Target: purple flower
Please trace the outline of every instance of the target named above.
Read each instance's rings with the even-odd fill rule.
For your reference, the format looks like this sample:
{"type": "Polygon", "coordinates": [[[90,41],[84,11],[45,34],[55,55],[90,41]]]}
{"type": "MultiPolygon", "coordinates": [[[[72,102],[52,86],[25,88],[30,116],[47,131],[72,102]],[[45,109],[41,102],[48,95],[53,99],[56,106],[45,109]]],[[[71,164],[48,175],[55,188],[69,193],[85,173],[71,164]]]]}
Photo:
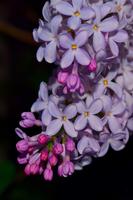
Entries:
{"type": "Polygon", "coordinates": [[[71,16],[68,20],[68,25],[71,29],[75,30],[80,26],[81,22],[81,20],[87,20],[93,18],[95,15],[95,13],[92,8],[88,7],[84,7],[82,6],[83,4],[83,0],[72,0],[72,6],[70,3],[63,1],[62,1],[56,5],[56,8],[58,12],[62,14],[67,16],[71,16]]]}
{"type": "Polygon", "coordinates": [[[83,136],[79,141],[77,145],[78,152],[82,155],[83,154],[86,152],[99,152],[100,148],[100,146],[98,140],[97,140],[92,136],[88,137],[90,136],[83,136]]]}
{"type": "Polygon", "coordinates": [[[73,163],[69,161],[65,161],[63,164],[58,167],[58,172],[59,176],[62,176],[67,177],[68,175],[72,175],[74,171],[74,164],[73,163]]]}
{"type": "Polygon", "coordinates": [[[97,9],[96,15],[96,19],[94,21],[92,25],[88,25],[88,33],[90,37],[93,33],[93,46],[96,52],[100,51],[102,49],[104,50],[106,46],[106,44],[105,37],[103,33],[107,33],[111,32],[115,30],[117,30],[118,26],[118,22],[116,18],[115,17],[111,17],[103,20],[104,21],[99,21],[101,20],[100,17],[101,15],[99,14],[100,10],[100,9],[101,8],[97,9]]]}
{"type": "Polygon", "coordinates": [[[39,48],[37,53],[37,57],[38,61],[42,61],[43,57],[45,57],[45,60],[50,63],[52,63],[56,61],[57,53],[58,40],[59,40],[58,36],[58,32],[60,25],[61,27],[62,17],[59,15],[58,15],[54,17],[49,24],[49,28],[46,28],[46,26],[42,28],[41,28],[40,32],[38,29],[38,38],[42,41],[46,43],[46,45],[45,49],[42,47],[39,48]]]}
{"type": "Polygon", "coordinates": [[[102,103],[100,99],[94,100],[93,99],[91,96],[87,96],[89,97],[86,100],[86,104],[82,101],[81,100],[78,104],[77,102],[77,109],[78,111],[81,115],[77,117],[77,119],[75,121],[74,126],[75,124],[75,129],[78,130],[83,130],[87,125],[88,123],[90,127],[94,130],[98,131],[102,131],[103,127],[103,125],[101,119],[97,116],[95,115],[98,113],[102,110],[102,103]]]}
{"type": "Polygon", "coordinates": [[[74,59],[80,64],[83,65],[89,65],[90,61],[90,57],[86,51],[82,48],[81,48],[86,42],[88,38],[88,34],[87,31],[83,31],[79,32],[75,38],[74,40],[70,35],[64,35],[60,36],[60,43],[61,47],[62,47],[67,50],[63,56],[61,60],[61,66],[62,68],[66,68],[70,66],[73,63],[74,59]]]}
{"type": "Polygon", "coordinates": [[[125,144],[123,140],[125,139],[125,132],[123,131],[119,131],[115,133],[111,133],[111,135],[109,132],[105,133],[101,133],[100,138],[100,142],[103,143],[101,147],[99,154],[98,152],[98,157],[100,157],[104,156],[107,152],[110,146],[111,146],[112,149],[116,151],[118,151],[122,150],[125,146],[125,144]]]}
{"type": "Polygon", "coordinates": [[[53,172],[51,168],[46,168],[44,172],[44,178],[45,180],[50,181],[53,179],[53,172]]]}
{"type": "Polygon", "coordinates": [[[113,91],[120,99],[122,96],[122,89],[119,84],[116,83],[112,81],[115,77],[116,77],[117,73],[116,71],[110,71],[107,76],[101,79],[97,85],[94,92],[94,96],[95,98],[99,98],[104,92],[105,94],[108,88],[112,90],[113,90],[113,91]]]}
{"type": "Polygon", "coordinates": [[[76,116],[77,112],[76,106],[73,104],[70,105],[66,107],[64,111],[59,110],[59,108],[52,102],[50,102],[48,107],[49,111],[49,112],[55,119],[51,121],[49,125],[47,126],[46,133],[47,135],[52,136],[56,134],[60,131],[62,126],[63,126],[65,131],[69,136],[73,137],[77,137],[77,131],[75,131],[73,123],[69,120],[73,118],[76,116]]]}
{"type": "Polygon", "coordinates": [[[117,102],[113,104],[112,100],[108,98],[108,103],[105,107],[105,114],[103,122],[104,120],[104,124],[106,124],[108,122],[109,127],[112,132],[119,132],[117,131],[121,130],[121,125],[119,121],[119,116],[123,114],[126,108],[126,106],[124,102],[123,101],[117,102]]]}

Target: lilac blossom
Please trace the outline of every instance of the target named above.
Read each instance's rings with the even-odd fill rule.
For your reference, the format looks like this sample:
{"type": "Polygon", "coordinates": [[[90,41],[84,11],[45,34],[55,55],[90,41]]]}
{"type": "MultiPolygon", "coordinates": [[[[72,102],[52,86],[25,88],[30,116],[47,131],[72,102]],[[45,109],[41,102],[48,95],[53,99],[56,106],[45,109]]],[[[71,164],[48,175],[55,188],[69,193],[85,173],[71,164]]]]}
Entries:
{"type": "Polygon", "coordinates": [[[83,65],[88,65],[90,62],[90,57],[88,53],[82,48],[81,48],[86,42],[88,38],[88,34],[87,31],[82,31],[76,35],[75,39],[72,38],[71,35],[67,35],[67,34],[60,36],[60,43],[61,47],[67,50],[64,54],[61,60],[61,66],[62,68],[66,68],[70,66],[73,63],[74,59],[80,64],[83,65]]]}
{"type": "Polygon", "coordinates": [[[124,140],[125,136],[125,132],[123,131],[119,131],[114,133],[110,133],[107,131],[108,132],[103,133],[105,132],[101,133],[100,137],[100,141],[102,144],[101,148],[98,154],[98,157],[101,157],[105,155],[109,149],[110,145],[112,149],[116,151],[118,151],[122,150],[125,146],[125,144],[123,140],[124,140]]]}
{"type": "Polygon", "coordinates": [[[67,16],[71,16],[68,20],[68,25],[71,29],[75,30],[80,26],[81,22],[81,20],[87,20],[93,18],[95,15],[95,13],[92,8],[88,7],[84,7],[82,6],[83,4],[83,0],[72,0],[72,5],[69,3],[65,1],[62,1],[56,5],[56,8],[58,12],[62,14],[67,16]]]}
{"type": "Polygon", "coordinates": [[[97,98],[101,96],[102,94],[106,93],[106,92],[108,88],[112,90],[113,90],[113,92],[121,98],[122,96],[122,89],[120,85],[114,82],[113,81],[114,78],[116,77],[117,73],[116,71],[110,71],[107,75],[106,77],[101,78],[101,79],[97,85],[96,84],[96,88],[94,92],[94,97],[97,98]]]}
{"type": "Polygon", "coordinates": [[[121,125],[119,121],[119,117],[118,116],[122,115],[124,112],[126,108],[126,106],[124,102],[122,101],[118,102],[113,104],[112,100],[110,99],[112,98],[108,99],[108,102],[105,107],[105,114],[103,122],[104,120],[104,124],[108,123],[109,127],[112,132],[115,132],[121,130],[121,125]]]}
{"type": "Polygon", "coordinates": [[[93,99],[91,96],[88,96],[87,100],[86,98],[86,103],[85,103],[82,101],[78,102],[77,105],[77,109],[80,114],[76,119],[74,125],[75,125],[75,129],[78,130],[84,130],[82,129],[86,128],[86,127],[88,123],[90,127],[94,130],[98,131],[102,131],[103,127],[103,125],[101,119],[97,116],[95,115],[98,113],[102,110],[102,103],[100,99],[94,100],[93,99]]]}
{"type": "Polygon", "coordinates": [[[50,102],[48,107],[49,111],[49,112],[55,119],[51,121],[49,125],[48,125],[46,130],[46,134],[50,136],[56,135],[61,129],[62,125],[63,126],[65,131],[69,136],[73,137],[77,137],[77,133],[78,134],[76,130],[75,131],[73,123],[69,120],[75,117],[77,113],[77,110],[75,105],[74,104],[72,105],[68,105],[70,106],[66,107],[64,111],[60,111],[58,107],[52,102],[50,102]]]}

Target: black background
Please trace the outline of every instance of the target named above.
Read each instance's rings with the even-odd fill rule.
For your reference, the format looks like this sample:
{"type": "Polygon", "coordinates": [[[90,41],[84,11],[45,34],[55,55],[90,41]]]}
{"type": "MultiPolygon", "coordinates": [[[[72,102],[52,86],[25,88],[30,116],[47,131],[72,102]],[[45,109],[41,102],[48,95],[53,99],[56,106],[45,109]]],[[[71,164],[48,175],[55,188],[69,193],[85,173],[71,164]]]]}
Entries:
{"type": "Polygon", "coordinates": [[[29,110],[32,102],[36,99],[39,85],[42,80],[47,81],[52,73],[52,70],[56,67],[52,64],[48,64],[44,62],[40,63],[36,62],[36,55],[37,46],[32,39],[32,32],[33,28],[38,26],[38,18],[42,17],[41,11],[44,1],[40,0],[37,1],[33,0],[0,0],[0,121],[0,191],[0,200],[27,200],[42,199],[46,200],[81,199],[95,200],[99,199],[114,200],[133,200],[133,154],[132,156],[133,148],[133,137],[131,137],[125,149],[120,152],[113,152],[111,149],[104,158],[96,159],[90,166],[85,167],[83,171],[77,172],[72,176],[68,178],[59,178],[56,174],[53,182],[45,182],[42,177],[38,176],[32,177],[26,177],[23,172],[23,167],[19,166],[16,161],[17,153],[15,147],[15,145],[18,139],[14,131],[15,127],[17,127],[21,112],[29,110]],[[7,181],[3,188],[3,184],[6,179],[7,181]],[[24,37],[25,34],[30,37],[24,37]],[[16,29],[20,31],[16,33],[16,29]]]}

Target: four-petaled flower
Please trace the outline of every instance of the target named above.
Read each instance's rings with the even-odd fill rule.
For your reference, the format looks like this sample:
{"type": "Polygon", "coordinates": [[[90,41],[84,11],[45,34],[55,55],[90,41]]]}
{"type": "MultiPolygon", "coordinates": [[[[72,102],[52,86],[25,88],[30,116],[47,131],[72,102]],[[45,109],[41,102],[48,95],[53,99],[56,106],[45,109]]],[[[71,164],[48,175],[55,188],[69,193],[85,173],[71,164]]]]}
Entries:
{"type": "Polygon", "coordinates": [[[70,66],[74,60],[75,58],[77,62],[82,65],[89,65],[90,61],[90,57],[88,53],[82,48],[81,48],[86,42],[88,38],[88,34],[87,31],[83,31],[79,32],[75,38],[74,40],[70,35],[64,35],[60,36],[60,43],[61,47],[67,50],[64,54],[61,60],[61,66],[62,68],[66,68],[70,66]]]}
{"type": "Polygon", "coordinates": [[[73,104],[70,105],[65,108],[64,111],[61,111],[56,104],[51,101],[50,103],[49,101],[49,107],[48,105],[49,113],[56,119],[53,119],[47,127],[46,132],[47,135],[52,136],[56,134],[61,130],[62,126],[63,126],[66,133],[67,134],[72,137],[77,137],[78,133],[74,128],[73,122],[70,121],[70,119],[72,119],[76,116],[77,112],[76,106],[73,104]]]}
{"type": "Polygon", "coordinates": [[[95,13],[92,8],[88,7],[83,7],[83,0],[72,0],[73,7],[70,3],[63,1],[62,1],[56,5],[56,8],[58,12],[62,14],[67,16],[71,16],[68,20],[68,25],[71,29],[76,30],[78,27],[79,29],[80,23],[81,25],[81,20],[88,20],[94,17],[95,15],[95,13]]]}
{"type": "Polygon", "coordinates": [[[86,101],[86,105],[83,101],[78,102],[77,104],[77,108],[78,112],[82,115],[79,115],[75,121],[74,126],[75,124],[75,129],[79,131],[80,130],[84,130],[82,129],[86,128],[87,124],[89,124],[89,125],[93,130],[98,131],[102,131],[103,127],[103,125],[101,119],[97,116],[95,115],[98,113],[102,110],[102,103],[100,99],[98,99],[94,100],[91,96],[88,96],[86,101]]]}

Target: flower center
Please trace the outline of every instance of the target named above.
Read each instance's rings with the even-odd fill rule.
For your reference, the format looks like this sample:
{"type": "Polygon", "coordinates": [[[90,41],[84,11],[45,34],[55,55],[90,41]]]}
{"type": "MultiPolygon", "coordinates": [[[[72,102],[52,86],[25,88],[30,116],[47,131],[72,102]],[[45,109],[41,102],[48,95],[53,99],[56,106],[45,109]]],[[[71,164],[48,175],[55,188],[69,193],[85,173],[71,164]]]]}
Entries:
{"type": "Polygon", "coordinates": [[[84,117],[89,117],[90,113],[88,112],[84,112],[84,117]]]}
{"type": "Polygon", "coordinates": [[[64,117],[63,115],[62,120],[66,122],[67,121],[67,117],[65,115],[64,117]]]}
{"type": "Polygon", "coordinates": [[[95,24],[93,27],[93,29],[94,31],[98,31],[99,30],[99,26],[95,24]]]}
{"type": "Polygon", "coordinates": [[[72,50],[76,50],[77,49],[77,45],[76,44],[72,44],[71,46],[72,50]]]}
{"type": "Polygon", "coordinates": [[[80,12],[79,11],[75,11],[77,12],[74,12],[74,16],[79,17],[80,16],[80,12]]]}
{"type": "Polygon", "coordinates": [[[122,5],[120,4],[119,3],[116,7],[116,11],[119,12],[122,10],[122,5]]]}
{"type": "Polygon", "coordinates": [[[103,81],[104,86],[108,86],[108,80],[106,79],[104,80],[103,81]]]}
{"type": "Polygon", "coordinates": [[[107,114],[108,116],[112,116],[112,112],[108,112],[107,114]]]}

